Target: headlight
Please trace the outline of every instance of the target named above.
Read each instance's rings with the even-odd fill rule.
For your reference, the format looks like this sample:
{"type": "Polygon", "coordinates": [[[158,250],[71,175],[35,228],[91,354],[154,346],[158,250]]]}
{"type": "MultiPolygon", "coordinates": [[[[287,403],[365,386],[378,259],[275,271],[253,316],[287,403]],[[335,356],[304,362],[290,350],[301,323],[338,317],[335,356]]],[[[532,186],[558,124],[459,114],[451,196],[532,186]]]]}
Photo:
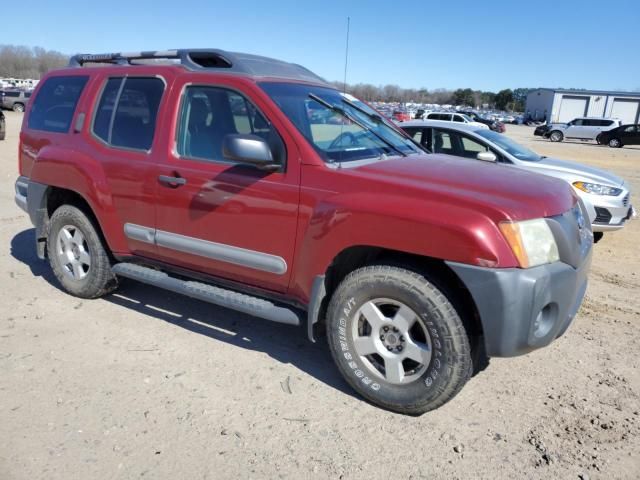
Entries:
{"type": "Polygon", "coordinates": [[[609,196],[615,196],[619,195],[622,191],[622,189],[599,184],[590,183],[579,181],[573,183],[573,186],[580,190],[590,194],[609,196]]]}
{"type": "Polygon", "coordinates": [[[554,262],[559,260],[559,254],[556,242],[550,229],[545,219],[537,219],[518,222],[501,222],[499,225],[500,229],[511,248],[518,261],[521,268],[527,268],[554,262]]]}

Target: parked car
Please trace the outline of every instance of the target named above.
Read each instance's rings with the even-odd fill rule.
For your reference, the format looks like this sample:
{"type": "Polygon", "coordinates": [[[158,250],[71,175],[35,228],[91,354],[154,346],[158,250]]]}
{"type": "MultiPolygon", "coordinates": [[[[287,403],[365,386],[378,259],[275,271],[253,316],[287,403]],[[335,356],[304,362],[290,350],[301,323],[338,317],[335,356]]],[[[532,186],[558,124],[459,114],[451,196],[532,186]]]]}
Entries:
{"type": "Polygon", "coordinates": [[[409,121],[411,118],[409,112],[401,110],[394,110],[392,116],[393,119],[398,122],[402,122],[409,121]]]}
{"type": "Polygon", "coordinates": [[[39,84],[22,126],[15,200],[34,222],[37,256],[47,259],[62,289],[80,298],[96,298],[116,289],[119,277],[126,277],[275,322],[305,327],[308,337],[314,341],[318,324],[325,324],[329,347],[339,371],[353,388],[376,405],[406,414],[419,414],[443,405],[457,394],[470,377],[482,350],[490,356],[515,356],[547,345],[567,330],[585,293],[593,241],[581,202],[564,182],[520,170],[426,154],[409,138],[363,102],[339,91],[302,66],[257,56],[213,50],[180,50],[131,54],[76,55],[68,68],[49,72],[39,84]],[[309,105],[346,119],[340,125],[310,123],[309,105]],[[140,64],[139,59],[169,58],[179,64],[140,64]],[[241,99],[246,106],[234,116],[231,106],[241,99]],[[103,68],[85,65],[106,62],[103,68]]]}
{"type": "Polygon", "coordinates": [[[3,108],[12,110],[16,112],[24,112],[27,104],[31,96],[31,92],[19,90],[5,90],[0,92],[0,107],[3,108]]]}
{"type": "Polygon", "coordinates": [[[458,111],[461,113],[469,117],[472,121],[483,124],[487,125],[490,129],[499,133],[503,133],[506,131],[506,127],[504,123],[500,121],[487,119],[481,116],[473,111],[458,111]]]}
{"type": "Polygon", "coordinates": [[[536,172],[562,179],[571,185],[584,203],[597,241],[601,239],[604,232],[618,230],[624,227],[626,221],[636,215],[631,205],[629,187],[623,179],[607,171],[573,162],[541,156],[505,136],[461,124],[451,124],[444,126],[435,122],[415,121],[403,124],[402,128],[414,139],[431,152],[469,158],[477,158],[536,172]]]}
{"type": "Polygon", "coordinates": [[[6,136],[6,122],[4,114],[0,109],[0,140],[5,140],[6,136]]]}
{"type": "Polygon", "coordinates": [[[541,136],[545,137],[548,135],[546,135],[549,131],[549,127],[551,127],[547,124],[543,124],[536,127],[534,131],[534,136],[541,136]]]}
{"type": "Polygon", "coordinates": [[[453,122],[471,125],[476,127],[489,129],[489,126],[483,123],[477,122],[473,120],[469,117],[463,114],[459,113],[437,112],[432,112],[425,115],[423,119],[427,120],[449,122],[453,122]]]}
{"type": "Polygon", "coordinates": [[[607,145],[613,148],[619,148],[628,145],[640,145],[640,124],[626,124],[608,131],[600,133],[597,138],[598,143],[607,145]]]}
{"type": "Polygon", "coordinates": [[[567,123],[550,123],[543,136],[554,142],[558,142],[564,139],[596,140],[599,134],[604,131],[612,129],[621,125],[620,120],[614,119],[586,117],[579,117],[567,123]]]}

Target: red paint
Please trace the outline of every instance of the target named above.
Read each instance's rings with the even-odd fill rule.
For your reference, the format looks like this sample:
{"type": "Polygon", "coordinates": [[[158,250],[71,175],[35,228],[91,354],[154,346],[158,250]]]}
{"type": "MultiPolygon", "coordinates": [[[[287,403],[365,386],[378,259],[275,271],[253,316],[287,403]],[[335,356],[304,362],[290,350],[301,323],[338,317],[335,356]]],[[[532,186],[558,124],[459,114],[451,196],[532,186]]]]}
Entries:
{"type": "Polygon", "coordinates": [[[436,155],[394,158],[357,168],[334,169],[324,163],[300,133],[252,79],[234,75],[190,72],[178,66],[117,67],[65,69],[49,74],[40,85],[51,75],[90,75],[75,114],[87,115],[81,132],[62,134],[28,130],[25,121],[21,134],[20,173],[37,182],[73,190],[85,198],[94,211],[110,248],[117,256],[134,254],[287,295],[306,304],[314,276],[324,273],[336,255],[349,246],[374,246],[475,265],[513,267],[518,264],[496,225],[499,221],[528,219],[559,214],[571,208],[576,200],[572,190],[559,180],[484,162],[451,159],[436,155]],[[174,145],[180,100],[185,84],[221,86],[237,90],[253,102],[278,130],[287,148],[287,166],[284,172],[267,173],[244,167],[177,158],[174,145]],[[161,76],[167,85],[160,107],[153,146],[150,154],[109,148],[90,134],[91,119],[106,77],[124,75],[161,76]],[[158,247],[126,238],[123,229],[125,223],[132,223],[193,237],[280,256],[286,261],[289,270],[281,276],[158,247]],[[188,184],[174,190],[157,182],[158,175],[182,176],[188,184]]]}

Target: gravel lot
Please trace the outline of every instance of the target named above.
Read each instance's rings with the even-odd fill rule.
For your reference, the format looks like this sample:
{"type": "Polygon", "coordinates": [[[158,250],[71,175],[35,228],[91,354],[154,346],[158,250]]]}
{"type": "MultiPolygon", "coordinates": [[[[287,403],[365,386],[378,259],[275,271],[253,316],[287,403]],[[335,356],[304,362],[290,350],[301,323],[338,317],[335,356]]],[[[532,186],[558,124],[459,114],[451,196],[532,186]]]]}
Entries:
{"type": "MultiPolygon", "coordinates": [[[[640,221],[632,221],[623,231],[608,235],[595,247],[594,262],[586,301],[569,332],[550,347],[520,358],[491,360],[489,367],[471,380],[461,394],[443,408],[418,418],[396,415],[371,406],[353,394],[334,368],[325,343],[308,344],[301,331],[242,315],[129,281],[114,295],[95,301],[80,300],[61,292],[48,267],[35,256],[33,230],[26,215],[13,203],[13,184],[17,174],[17,139],[22,115],[6,111],[8,136],[0,145],[0,285],[2,292],[0,311],[0,479],[225,478],[593,478],[637,478],[640,474],[640,254],[640,221]]],[[[533,128],[509,126],[506,133],[543,154],[577,160],[612,170],[628,180],[636,193],[640,191],[640,148],[613,149],[579,142],[555,144],[532,137],[533,128]]]]}

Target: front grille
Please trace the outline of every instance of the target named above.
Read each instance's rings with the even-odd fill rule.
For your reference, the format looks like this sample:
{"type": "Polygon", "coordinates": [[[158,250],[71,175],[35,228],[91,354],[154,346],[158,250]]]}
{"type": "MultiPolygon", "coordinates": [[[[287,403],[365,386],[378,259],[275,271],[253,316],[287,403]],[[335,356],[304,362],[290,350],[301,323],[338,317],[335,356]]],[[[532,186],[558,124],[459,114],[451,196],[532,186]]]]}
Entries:
{"type": "Polygon", "coordinates": [[[624,197],[623,202],[623,206],[626,207],[628,206],[629,202],[629,194],[628,194],[624,197]]]}
{"type": "Polygon", "coordinates": [[[596,215],[596,219],[595,217],[594,223],[607,224],[609,223],[612,217],[612,216],[608,209],[600,207],[595,207],[596,215]]]}

